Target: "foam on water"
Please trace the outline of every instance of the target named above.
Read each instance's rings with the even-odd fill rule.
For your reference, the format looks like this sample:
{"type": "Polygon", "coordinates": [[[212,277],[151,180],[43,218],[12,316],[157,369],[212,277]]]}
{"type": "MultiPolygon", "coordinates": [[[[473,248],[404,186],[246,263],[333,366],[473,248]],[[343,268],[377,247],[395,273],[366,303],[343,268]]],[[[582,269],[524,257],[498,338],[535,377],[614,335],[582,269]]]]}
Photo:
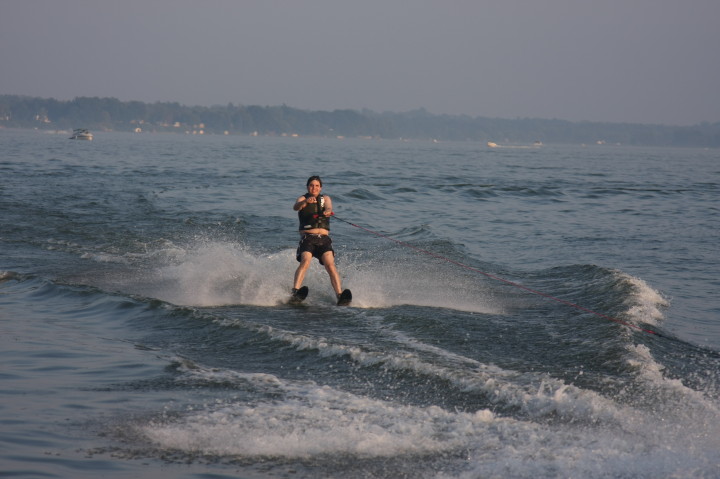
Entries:
{"type": "Polygon", "coordinates": [[[640,322],[648,324],[658,324],[664,317],[662,310],[668,307],[669,303],[660,293],[649,286],[645,281],[622,272],[616,271],[615,274],[620,280],[629,286],[631,293],[627,295],[625,302],[628,308],[627,313],[635,322],[640,322]]]}
{"type": "MultiPolygon", "coordinates": [[[[627,365],[635,372],[637,379],[643,383],[647,389],[657,396],[654,401],[671,409],[678,407],[682,410],[687,411],[698,408],[705,414],[720,417],[720,410],[712,399],[713,391],[698,391],[686,386],[681,378],[668,377],[665,373],[665,367],[656,360],[648,346],[630,341],[626,341],[625,346],[627,353],[625,360],[627,365]]],[[[649,286],[645,281],[621,272],[614,273],[629,287],[630,293],[626,295],[625,304],[627,309],[626,314],[636,324],[650,324],[659,325],[664,319],[663,310],[668,309],[669,303],[660,293],[649,286]]]]}
{"type": "MultiPolygon", "coordinates": [[[[297,265],[294,248],[271,254],[255,253],[241,243],[201,240],[184,247],[163,247],[161,255],[157,250],[148,251],[135,269],[110,279],[114,284],[102,284],[106,287],[156,298],[178,305],[207,307],[240,304],[262,306],[274,306],[287,300],[297,265]]],[[[451,271],[433,270],[424,265],[403,264],[381,265],[345,258],[338,263],[344,286],[353,290],[353,306],[360,308],[377,308],[405,305],[439,307],[474,312],[499,314],[503,307],[484,284],[476,278],[457,276],[451,271]]],[[[335,302],[325,269],[314,260],[304,282],[312,291],[307,304],[335,302]]],[[[91,258],[99,262],[107,261],[106,254],[93,253],[91,258]]]]}
{"type": "MultiPolygon", "coordinates": [[[[462,432],[475,425],[492,421],[495,415],[485,410],[474,414],[461,414],[449,413],[435,406],[422,408],[399,405],[352,395],[310,382],[290,382],[265,374],[242,374],[230,371],[211,371],[196,368],[189,374],[204,382],[212,379],[222,382],[250,384],[254,389],[267,389],[283,399],[252,404],[227,402],[210,406],[198,412],[189,414],[177,419],[162,418],[140,428],[142,433],[156,444],[164,448],[181,450],[190,453],[245,457],[260,456],[295,458],[335,454],[347,454],[378,457],[409,453],[425,453],[451,450],[465,443],[462,432]]],[[[179,381],[193,380],[186,377],[179,381]]]]}
{"type": "Polygon", "coordinates": [[[380,365],[385,368],[398,371],[407,371],[447,381],[457,390],[486,397],[489,402],[498,407],[519,409],[526,416],[538,418],[556,415],[565,419],[587,422],[601,421],[618,423],[622,422],[622,416],[612,402],[592,391],[583,390],[541,373],[522,373],[505,370],[496,366],[485,364],[466,358],[464,367],[460,367],[457,355],[451,355],[454,364],[443,364],[448,358],[446,353],[437,354],[433,361],[424,360],[415,351],[401,350],[395,352],[367,350],[361,346],[343,344],[323,338],[315,338],[286,331],[280,331],[268,326],[260,328],[274,339],[290,344],[299,351],[317,350],[319,355],[325,357],[337,356],[349,358],[360,366],[369,367],[380,365]]]}
{"type": "Polygon", "coordinates": [[[408,455],[463,455],[463,471],[441,473],[437,477],[672,477],[688,474],[698,477],[713,477],[718,438],[706,438],[710,441],[701,447],[696,441],[682,442],[695,433],[679,428],[664,428],[650,417],[641,417],[632,407],[620,414],[633,427],[579,423],[552,424],[500,416],[485,408],[472,412],[451,411],[435,406],[426,407],[402,405],[389,401],[362,397],[308,381],[288,381],[266,373],[242,373],[218,368],[212,369],[181,359],[182,365],[177,382],[188,385],[231,384],[238,390],[249,389],[268,399],[246,400],[223,399],[182,411],[169,411],[146,424],[128,425],[161,450],[233,460],[260,458],[306,459],[315,457],[378,458],[408,455]]]}

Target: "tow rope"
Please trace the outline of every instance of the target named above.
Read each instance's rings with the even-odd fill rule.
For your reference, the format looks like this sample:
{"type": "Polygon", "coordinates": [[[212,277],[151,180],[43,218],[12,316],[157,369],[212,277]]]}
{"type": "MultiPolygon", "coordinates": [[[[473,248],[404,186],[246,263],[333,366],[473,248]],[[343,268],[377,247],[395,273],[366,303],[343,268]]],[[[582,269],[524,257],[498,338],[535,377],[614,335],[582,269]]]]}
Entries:
{"type": "Polygon", "coordinates": [[[672,338],[653,330],[645,328],[639,326],[590,309],[569,301],[561,299],[523,285],[489,273],[436,253],[418,247],[408,243],[377,232],[343,219],[332,213],[331,216],[340,221],[379,237],[389,240],[418,252],[480,274],[492,279],[512,286],[542,297],[561,303],[579,310],[633,329],[646,333],[665,338],[672,339],[672,338]]]}

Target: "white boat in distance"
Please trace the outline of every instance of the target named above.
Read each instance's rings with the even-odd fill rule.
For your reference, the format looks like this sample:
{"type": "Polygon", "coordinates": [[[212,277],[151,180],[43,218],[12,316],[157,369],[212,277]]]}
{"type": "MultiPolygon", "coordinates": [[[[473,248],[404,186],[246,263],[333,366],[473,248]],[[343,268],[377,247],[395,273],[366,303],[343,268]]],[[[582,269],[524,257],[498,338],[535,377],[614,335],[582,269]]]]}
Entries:
{"type": "Polygon", "coordinates": [[[75,129],[74,128],[72,136],[68,139],[85,140],[91,140],[93,139],[93,135],[89,130],[85,129],[75,129]]]}
{"type": "Polygon", "coordinates": [[[519,149],[525,149],[538,148],[544,145],[541,141],[536,141],[531,145],[501,145],[491,141],[487,141],[487,147],[492,148],[496,148],[519,149]]]}

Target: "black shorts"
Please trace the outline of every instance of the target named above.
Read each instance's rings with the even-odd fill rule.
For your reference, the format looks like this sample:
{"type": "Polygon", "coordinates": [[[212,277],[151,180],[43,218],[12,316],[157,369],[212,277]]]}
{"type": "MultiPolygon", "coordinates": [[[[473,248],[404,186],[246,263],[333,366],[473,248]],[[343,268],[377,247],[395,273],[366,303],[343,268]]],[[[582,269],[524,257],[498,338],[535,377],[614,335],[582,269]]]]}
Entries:
{"type": "Polygon", "coordinates": [[[297,249],[296,256],[297,261],[301,262],[301,254],[306,251],[311,253],[313,257],[317,258],[322,265],[322,257],[327,251],[334,253],[332,246],[332,240],[328,235],[308,234],[303,234],[301,238],[297,249]]]}

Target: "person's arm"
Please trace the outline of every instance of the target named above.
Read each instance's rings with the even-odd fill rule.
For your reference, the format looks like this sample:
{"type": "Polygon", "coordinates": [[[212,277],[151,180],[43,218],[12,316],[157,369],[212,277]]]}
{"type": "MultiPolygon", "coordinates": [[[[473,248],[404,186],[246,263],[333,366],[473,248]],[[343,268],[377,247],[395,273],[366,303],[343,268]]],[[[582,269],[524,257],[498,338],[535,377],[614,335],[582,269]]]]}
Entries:
{"type": "Polygon", "coordinates": [[[325,202],[324,216],[332,216],[333,212],[332,203],[331,199],[329,196],[326,195],[324,196],[325,202]]]}
{"type": "Polygon", "coordinates": [[[293,207],[294,211],[298,211],[306,207],[309,202],[307,198],[304,195],[299,197],[293,207]]]}

